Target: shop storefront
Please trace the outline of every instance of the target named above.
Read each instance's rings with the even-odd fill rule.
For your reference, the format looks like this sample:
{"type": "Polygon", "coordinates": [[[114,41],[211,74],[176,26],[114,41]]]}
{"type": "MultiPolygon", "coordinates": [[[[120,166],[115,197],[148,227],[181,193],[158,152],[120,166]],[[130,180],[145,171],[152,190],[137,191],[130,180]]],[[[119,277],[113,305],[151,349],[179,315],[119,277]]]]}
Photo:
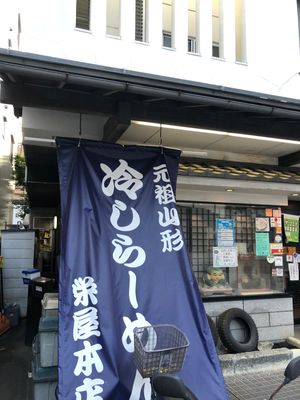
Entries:
{"type": "MultiPolygon", "coordinates": [[[[259,330],[259,340],[281,340],[293,334],[294,320],[298,318],[298,280],[291,280],[291,273],[297,269],[293,254],[298,254],[298,241],[286,243],[283,214],[300,215],[297,205],[292,211],[289,194],[299,190],[300,170],[296,167],[300,161],[296,155],[287,158],[283,155],[281,160],[286,167],[279,167],[279,155],[296,151],[292,141],[298,139],[299,101],[287,101],[275,96],[266,98],[246,91],[225,90],[215,86],[192,85],[176,80],[168,80],[106,68],[74,62],[66,63],[59,59],[45,59],[31,55],[8,54],[1,52],[1,69],[2,73],[1,102],[15,105],[15,115],[23,116],[24,148],[27,165],[27,187],[32,213],[35,217],[59,215],[59,195],[55,144],[53,138],[61,136],[105,141],[111,143],[160,146],[187,149],[184,157],[190,157],[189,163],[181,162],[178,179],[177,202],[190,259],[208,314],[215,319],[225,310],[235,307],[243,309],[252,316],[259,330]],[[277,145],[286,150],[275,152],[260,141],[258,156],[251,158],[251,154],[256,154],[255,136],[291,142],[277,145]],[[209,147],[213,149],[210,160],[198,157],[195,168],[192,159],[195,150],[209,147]],[[244,139],[233,137],[231,145],[223,146],[227,131],[246,135],[244,139]],[[206,132],[189,132],[185,129],[175,130],[176,126],[202,127],[206,132]],[[240,161],[238,168],[225,161],[229,153],[240,161]],[[209,129],[223,131],[222,136],[209,137],[209,129]],[[224,191],[235,184],[231,199],[224,191]],[[272,226],[272,218],[281,221],[281,226],[272,226]],[[244,158],[239,153],[244,147],[248,152],[244,158]],[[222,143],[216,148],[212,145],[220,139],[222,143]],[[141,121],[151,121],[147,128],[141,121]],[[245,142],[250,134],[253,142],[245,142]],[[264,226],[267,220],[269,230],[264,226]]],[[[48,260],[49,251],[46,247],[39,263],[52,271],[59,270],[57,249],[48,260]]],[[[40,244],[47,246],[48,237],[41,237],[40,244]]],[[[58,242],[59,228],[56,235],[58,242]]]]}
{"type": "Polygon", "coordinates": [[[299,295],[297,289],[299,278],[298,261],[299,219],[298,215],[283,213],[289,208],[285,208],[271,206],[190,202],[179,203],[178,208],[192,266],[205,306],[208,315],[215,320],[225,311],[231,308],[239,308],[247,312],[253,319],[258,329],[259,341],[279,341],[293,335],[294,329],[294,322],[299,312],[297,307],[299,295]],[[290,228],[294,236],[290,238],[290,228]]]}
{"type": "Polygon", "coordinates": [[[275,294],[284,293],[285,287],[283,268],[285,261],[282,252],[278,255],[271,255],[269,251],[270,243],[269,236],[273,234],[270,232],[269,217],[265,217],[267,209],[280,214],[281,209],[268,209],[261,206],[247,206],[240,205],[192,203],[179,206],[182,222],[195,275],[202,293],[203,297],[223,295],[239,296],[244,295],[275,294]],[[260,239],[260,232],[256,229],[263,229],[263,235],[260,239]]]}

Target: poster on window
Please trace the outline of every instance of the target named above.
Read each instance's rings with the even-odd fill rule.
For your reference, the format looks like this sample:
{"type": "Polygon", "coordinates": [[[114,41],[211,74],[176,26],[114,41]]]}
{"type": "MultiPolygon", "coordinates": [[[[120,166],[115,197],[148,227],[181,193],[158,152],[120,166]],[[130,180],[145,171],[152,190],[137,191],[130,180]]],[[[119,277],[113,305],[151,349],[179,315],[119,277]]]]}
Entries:
{"type": "Polygon", "coordinates": [[[299,215],[283,214],[284,226],[284,231],[286,239],[286,242],[298,242],[299,240],[299,215]]]}
{"type": "Polygon", "coordinates": [[[62,222],[59,294],[59,399],[74,400],[98,399],[151,400],[151,387],[149,378],[142,378],[134,362],[134,328],[162,324],[173,324],[185,333],[190,342],[181,375],[185,382],[200,399],[219,400],[227,399],[224,381],[202,302],[188,259],[176,206],[175,191],[180,152],[167,149],[132,146],[123,146],[92,141],[57,138],[57,145],[61,198],[62,222]]]}
{"type": "Polygon", "coordinates": [[[216,268],[237,267],[238,265],[238,254],[237,247],[213,247],[213,267],[216,268]]]}
{"type": "Polygon", "coordinates": [[[283,277],[283,268],[272,268],[272,277],[283,277]]]}
{"type": "Polygon", "coordinates": [[[270,251],[272,255],[278,255],[283,254],[283,247],[281,243],[270,243],[270,251]]]}
{"type": "Polygon", "coordinates": [[[216,219],[216,224],[217,242],[217,246],[222,247],[232,247],[234,244],[234,220],[232,219],[216,219]]]}
{"type": "Polygon", "coordinates": [[[282,226],[282,221],[281,217],[274,217],[270,218],[270,226],[273,228],[281,228],[282,226]]]}
{"type": "Polygon", "coordinates": [[[269,232],[270,226],[269,222],[269,218],[265,218],[259,217],[257,218],[255,218],[255,228],[257,232],[269,232]]]}
{"type": "Polygon", "coordinates": [[[283,265],[283,257],[281,256],[277,256],[273,257],[275,258],[275,266],[280,267],[284,266],[283,265]]]}
{"type": "Polygon", "coordinates": [[[256,232],[255,235],[255,242],[256,256],[266,256],[266,257],[270,255],[270,250],[269,233],[267,232],[256,232]]]}
{"type": "Polygon", "coordinates": [[[290,263],[288,264],[289,276],[290,281],[298,281],[299,279],[299,269],[298,264],[295,260],[293,263],[290,263]]]}

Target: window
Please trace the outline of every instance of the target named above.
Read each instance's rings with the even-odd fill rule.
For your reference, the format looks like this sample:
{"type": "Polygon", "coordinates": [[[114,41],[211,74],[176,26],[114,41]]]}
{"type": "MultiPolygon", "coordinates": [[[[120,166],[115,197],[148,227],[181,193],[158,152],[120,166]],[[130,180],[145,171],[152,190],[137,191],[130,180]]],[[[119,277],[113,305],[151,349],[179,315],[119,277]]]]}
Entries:
{"type": "Polygon", "coordinates": [[[162,7],[163,5],[162,14],[162,25],[163,33],[162,31],[163,41],[163,47],[173,47],[172,44],[172,15],[172,0],[163,0],[162,7]]]}
{"type": "Polygon", "coordinates": [[[84,29],[85,30],[89,30],[90,28],[90,0],[77,0],[76,7],[76,28],[84,29]]]}
{"type": "Polygon", "coordinates": [[[163,47],[167,47],[171,48],[172,46],[172,37],[170,32],[163,32],[163,47]]]}
{"type": "Polygon", "coordinates": [[[146,16],[147,4],[147,0],[136,0],[135,17],[135,39],[136,41],[145,42],[147,41],[146,34],[146,25],[147,21],[146,16]]]}
{"type": "Polygon", "coordinates": [[[106,32],[108,35],[115,36],[120,36],[120,0],[107,0],[106,15],[106,32]]]}
{"type": "Polygon", "coordinates": [[[12,134],[10,136],[11,141],[10,139],[10,152],[9,159],[11,164],[13,164],[13,153],[14,145],[15,141],[14,143],[14,138],[12,134]]]}
{"type": "Polygon", "coordinates": [[[213,39],[212,48],[212,53],[213,57],[220,57],[220,41],[221,43],[220,26],[221,23],[220,18],[220,0],[213,0],[212,5],[212,41],[213,39]]]}
{"type": "Polygon", "coordinates": [[[298,31],[299,45],[299,49],[300,47],[300,0],[297,0],[297,8],[298,24],[298,31]]]}
{"type": "Polygon", "coordinates": [[[198,204],[187,203],[182,205],[178,204],[178,210],[180,217],[183,232],[192,267],[196,278],[203,295],[220,294],[260,294],[282,292],[284,291],[284,276],[273,276],[273,272],[274,264],[270,264],[266,257],[256,256],[256,231],[255,218],[261,217],[265,217],[266,208],[261,206],[244,206],[196,203],[198,204]],[[215,272],[223,274],[224,284],[222,288],[210,290],[211,289],[207,283],[209,275],[213,269],[213,248],[217,246],[217,230],[216,225],[217,219],[226,219],[234,221],[234,245],[238,250],[238,267],[218,268],[215,272]]]}
{"type": "Polygon", "coordinates": [[[188,52],[196,53],[197,51],[196,46],[197,26],[197,17],[196,0],[189,0],[188,5],[188,52]]]}
{"type": "Polygon", "coordinates": [[[218,58],[220,57],[220,54],[219,43],[213,42],[212,49],[212,56],[218,58]]]}
{"type": "Polygon", "coordinates": [[[236,50],[236,61],[239,62],[246,62],[245,47],[245,31],[244,10],[244,0],[235,0],[235,20],[236,44],[235,42],[236,50]]]}
{"type": "Polygon", "coordinates": [[[193,37],[189,37],[188,40],[188,52],[195,53],[197,52],[196,45],[196,39],[193,37]]]}

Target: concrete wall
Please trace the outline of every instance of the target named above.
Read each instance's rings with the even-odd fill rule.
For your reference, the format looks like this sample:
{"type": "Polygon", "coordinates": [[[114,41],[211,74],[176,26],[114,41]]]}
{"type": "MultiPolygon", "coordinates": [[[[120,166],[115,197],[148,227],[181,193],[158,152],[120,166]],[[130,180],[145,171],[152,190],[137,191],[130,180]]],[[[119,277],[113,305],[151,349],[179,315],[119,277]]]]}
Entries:
{"type": "Polygon", "coordinates": [[[216,322],[218,316],[229,308],[239,308],[247,312],[253,319],[258,329],[259,341],[268,341],[279,342],[284,340],[289,336],[294,336],[293,307],[293,303],[292,298],[272,298],[268,299],[250,299],[226,301],[220,302],[221,301],[203,303],[208,315],[212,317],[216,322]]]}

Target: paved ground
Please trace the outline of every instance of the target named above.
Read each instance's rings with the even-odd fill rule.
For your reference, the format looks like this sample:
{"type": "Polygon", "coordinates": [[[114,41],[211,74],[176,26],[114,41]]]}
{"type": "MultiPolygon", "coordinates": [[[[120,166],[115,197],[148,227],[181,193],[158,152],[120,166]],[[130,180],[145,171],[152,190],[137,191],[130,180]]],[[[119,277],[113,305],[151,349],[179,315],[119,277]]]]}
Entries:
{"type": "MultiPolygon", "coordinates": [[[[228,377],[225,379],[229,395],[229,400],[268,400],[273,391],[283,382],[284,374],[284,369],[280,370],[276,369],[277,370],[269,371],[262,373],[250,373],[243,375],[237,375],[228,377]]],[[[285,386],[274,396],[274,400],[300,400],[300,376],[299,378],[285,386]]],[[[300,340],[300,325],[296,325],[294,331],[294,336],[300,340]]]]}
{"type": "MultiPolygon", "coordinates": [[[[237,375],[225,378],[227,386],[230,400],[268,400],[273,391],[283,382],[283,371],[273,371],[262,373],[255,373],[244,375],[237,375]]],[[[300,400],[300,377],[299,379],[289,383],[288,385],[284,386],[274,398],[274,400],[300,400]]]]}
{"type": "Polygon", "coordinates": [[[30,370],[30,366],[32,355],[31,347],[25,346],[25,320],[21,320],[21,324],[16,328],[12,328],[4,334],[0,336],[0,400],[33,400],[32,385],[31,380],[28,379],[28,371],[30,370]]]}
{"type": "MultiPolygon", "coordinates": [[[[28,379],[28,372],[30,368],[32,353],[31,347],[25,345],[25,320],[21,320],[20,326],[12,329],[0,336],[0,400],[33,400],[33,389],[32,380],[28,379]]],[[[225,378],[229,395],[229,400],[268,400],[271,394],[283,380],[283,371],[275,370],[262,373],[256,373],[241,375],[230,376],[225,378]]],[[[300,377],[282,389],[274,398],[274,400],[300,400],[300,377]]]]}

